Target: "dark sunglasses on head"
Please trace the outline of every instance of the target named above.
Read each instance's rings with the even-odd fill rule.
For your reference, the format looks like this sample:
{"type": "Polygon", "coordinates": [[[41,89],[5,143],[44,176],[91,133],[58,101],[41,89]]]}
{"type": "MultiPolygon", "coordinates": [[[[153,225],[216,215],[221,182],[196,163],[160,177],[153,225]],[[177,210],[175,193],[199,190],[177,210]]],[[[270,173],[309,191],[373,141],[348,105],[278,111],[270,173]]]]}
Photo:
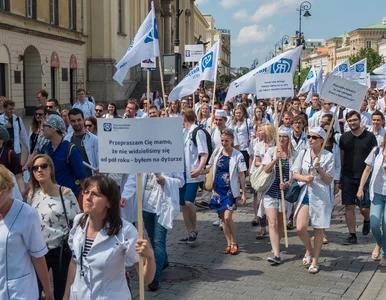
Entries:
{"type": "Polygon", "coordinates": [[[312,140],[323,139],[321,137],[317,136],[307,135],[307,139],[314,139],[312,140]]]}
{"type": "Polygon", "coordinates": [[[43,113],[35,113],[35,116],[40,117],[44,115],[43,113]]]}
{"type": "Polygon", "coordinates": [[[93,109],[97,112],[103,112],[103,110],[95,109],[93,109]]]}
{"type": "Polygon", "coordinates": [[[43,170],[48,168],[49,165],[46,163],[45,164],[35,165],[31,167],[33,168],[31,168],[33,172],[37,172],[39,169],[40,168],[43,170]]]}

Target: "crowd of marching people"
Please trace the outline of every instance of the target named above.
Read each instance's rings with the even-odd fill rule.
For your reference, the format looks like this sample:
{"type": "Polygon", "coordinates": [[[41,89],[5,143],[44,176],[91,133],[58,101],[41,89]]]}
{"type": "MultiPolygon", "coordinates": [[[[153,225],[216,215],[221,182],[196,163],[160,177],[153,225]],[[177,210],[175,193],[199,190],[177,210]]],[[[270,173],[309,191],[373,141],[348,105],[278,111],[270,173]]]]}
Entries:
{"type": "Polygon", "coordinates": [[[15,102],[1,96],[0,136],[0,246],[4,254],[0,256],[0,299],[40,299],[43,290],[46,299],[131,299],[126,270],[143,262],[145,281],[151,291],[158,290],[162,273],[169,265],[166,243],[168,231],[173,228],[173,220],[182,212],[186,232],[180,232],[179,244],[194,244],[199,237],[196,207],[208,208],[218,212],[213,224],[222,228],[225,237],[224,248],[219,249],[219,253],[235,255],[239,252],[235,215],[238,205],[246,205],[248,187],[252,194],[253,215],[251,226],[260,226],[255,239],[269,237],[273,254],[266,259],[273,265],[281,264],[280,246],[285,230],[295,228],[304,246],[304,257],[301,262],[311,274],[318,273],[322,245],[329,242],[326,231],[330,226],[335,194],[341,193],[349,235],[341,241],[346,245],[358,244],[355,210],[358,206],[363,218],[362,234],[367,235],[371,230],[376,243],[371,258],[380,261],[380,266],[386,267],[386,140],[385,135],[386,93],[377,89],[369,89],[359,111],[335,105],[313,93],[309,104],[305,93],[285,99],[259,99],[254,95],[243,94],[224,104],[226,89],[199,88],[194,94],[171,102],[157,91],[143,95],[141,100],[129,99],[121,117],[115,103],[97,102],[91,94],[82,89],[77,90],[77,102],[69,109],[60,110],[59,102],[43,90],[37,92],[37,103],[30,127],[26,128],[21,117],[14,114],[15,102]],[[143,188],[141,197],[137,193],[137,174],[102,174],[99,170],[97,118],[153,118],[172,117],[180,118],[183,125],[184,172],[141,174],[143,188]],[[143,220],[147,238],[137,235],[138,198],[143,200],[143,220]],[[53,291],[50,284],[48,270],[52,270],[53,291]],[[309,233],[309,225],[313,230],[313,237],[309,233]],[[195,200],[201,192],[200,201],[195,200]]]}

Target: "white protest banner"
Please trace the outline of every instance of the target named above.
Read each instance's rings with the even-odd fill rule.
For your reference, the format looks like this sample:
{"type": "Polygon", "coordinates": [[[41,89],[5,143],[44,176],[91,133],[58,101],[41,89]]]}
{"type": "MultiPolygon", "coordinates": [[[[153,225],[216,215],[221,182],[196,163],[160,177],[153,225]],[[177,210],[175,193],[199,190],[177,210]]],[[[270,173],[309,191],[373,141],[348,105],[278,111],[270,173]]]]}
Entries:
{"type": "Polygon", "coordinates": [[[150,58],[152,59],[147,59],[141,62],[141,70],[145,71],[147,70],[151,71],[155,71],[156,69],[156,58],[150,58]]]}
{"type": "Polygon", "coordinates": [[[342,106],[359,111],[360,108],[367,91],[367,87],[363,85],[357,83],[334,75],[328,74],[324,82],[321,93],[320,98],[325,99],[342,106]]]}
{"type": "Polygon", "coordinates": [[[298,93],[299,94],[301,94],[306,93],[310,91],[312,85],[315,83],[316,79],[316,74],[314,66],[312,66],[305,80],[298,93]]]}
{"type": "Polygon", "coordinates": [[[123,119],[102,119],[101,117],[98,121],[98,129],[99,163],[100,171],[104,173],[123,173],[180,172],[184,171],[183,141],[182,118],[157,118],[123,119]]]}
{"type": "Polygon", "coordinates": [[[347,59],[345,60],[339,64],[335,66],[331,72],[332,76],[333,75],[339,76],[345,78],[350,78],[350,67],[349,60],[347,59]]]}
{"type": "Polygon", "coordinates": [[[386,75],[386,64],[384,64],[375,69],[373,71],[374,74],[385,75],[386,75]]]}
{"type": "Polygon", "coordinates": [[[271,74],[266,74],[262,73],[255,76],[256,90],[256,95],[259,99],[263,98],[280,97],[293,97],[293,77],[291,73],[271,74]]]}
{"type": "Polygon", "coordinates": [[[204,54],[204,45],[202,44],[196,44],[194,45],[185,45],[185,62],[198,62],[204,54]]]}
{"type": "Polygon", "coordinates": [[[386,84],[386,75],[370,75],[371,87],[376,88],[380,88],[386,84]]]}

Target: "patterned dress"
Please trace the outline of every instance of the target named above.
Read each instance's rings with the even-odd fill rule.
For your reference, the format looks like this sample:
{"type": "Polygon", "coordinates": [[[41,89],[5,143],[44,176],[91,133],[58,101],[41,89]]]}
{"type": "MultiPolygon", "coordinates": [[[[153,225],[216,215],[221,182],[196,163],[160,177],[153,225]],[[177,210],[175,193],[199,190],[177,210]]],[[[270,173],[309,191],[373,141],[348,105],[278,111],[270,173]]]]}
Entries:
{"type": "Polygon", "coordinates": [[[213,186],[214,191],[212,197],[210,201],[210,208],[214,210],[222,211],[227,210],[236,210],[236,198],[233,196],[230,184],[230,173],[229,169],[230,157],[222,155],[219,159],[217,163],[217,171],[215,175],[213,186]]]}

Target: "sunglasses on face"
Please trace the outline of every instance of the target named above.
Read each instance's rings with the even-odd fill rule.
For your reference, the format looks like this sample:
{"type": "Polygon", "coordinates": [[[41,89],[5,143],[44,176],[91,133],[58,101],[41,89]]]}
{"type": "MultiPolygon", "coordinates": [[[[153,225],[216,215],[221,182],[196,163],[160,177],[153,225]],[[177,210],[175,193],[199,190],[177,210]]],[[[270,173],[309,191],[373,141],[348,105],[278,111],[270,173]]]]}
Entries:
{"type": "Polygon", "coordinates": [[[47,104],[47,109],[52,109],[54,107],[52,106],[48,106],[47,104]]]}
{"type": "Polygon", "coordinates": [[[90,128],[88,127],[93,127],[93,124],[85,124],[85,127],[90,128]]]}
{"type": "Polygon", "coordinates": [[[49,165],[46,163],[45,164],[35,165],[31,167],[33,168],[31,168],[33,172],[37,172],[39,169],[40,168],[43,170],[47,169],[49,165]]]}
{"type": "Polygon", "coordinates": [[[35,113],[35,116],[37,117],[41,117],[45,114],[41,113],[35,113]]]}
{"type": "Polygon", "coordinates": [[[96,113],[97,112],[103,112],[103,110],[98,109],[94,109],[96,113]]]}
{"type": "Polygon", "coordinates": [[[314,139],[312,140],[323,139],[321,137],[317,136],[307,135],[307,139],[314,139]]]}

